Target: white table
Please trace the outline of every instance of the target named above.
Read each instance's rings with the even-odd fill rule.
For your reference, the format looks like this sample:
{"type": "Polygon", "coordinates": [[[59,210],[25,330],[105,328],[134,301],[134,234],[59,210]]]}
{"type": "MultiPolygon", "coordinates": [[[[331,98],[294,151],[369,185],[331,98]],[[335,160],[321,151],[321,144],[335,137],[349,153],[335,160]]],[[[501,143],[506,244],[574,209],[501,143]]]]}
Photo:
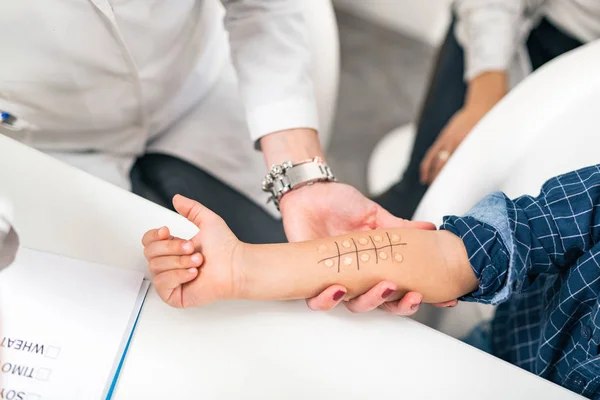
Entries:
{"type": "MultiPolygon", "coordinates": [[[[241,399],[355,399],[378,398],[443,399],[481,398],[486,399],[558,399],[579,398],[566,390],[411,320],[376,312],[355,316],[342,308],[330,313],[310,312],[302,302],[229,302],[198,309],[178,310],[165,305],[151,288],[145,305],[117,387],[116,399],[241,399]]],[[[145,270],[140,238],[148,228],[169,225],[176,235],[190,236],[195,232],[195,227],[171,212],[56,161],[22,145],[0,136],[0,190],[15,206],[15,222],[25,246],[106,264],[145,270]]]]}

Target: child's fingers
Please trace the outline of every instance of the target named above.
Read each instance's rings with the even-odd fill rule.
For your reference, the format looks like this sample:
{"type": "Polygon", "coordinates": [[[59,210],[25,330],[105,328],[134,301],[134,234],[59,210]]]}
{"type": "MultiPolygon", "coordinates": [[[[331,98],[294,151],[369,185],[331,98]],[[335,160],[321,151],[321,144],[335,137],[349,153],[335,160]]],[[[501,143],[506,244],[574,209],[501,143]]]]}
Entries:
{"type": "Polygon", "coordinates": [[[201,266],[204,259],[200,253],[196,253],[190,256],[189,255],[177,256],[165,256],[153,258],[149,262],[149,270],[154,275],[159,274],[168,270],[193,268],[197,268],[201,266]]]}
{"type": "Polygon", "coordinates": [[[342,301],[347,292],[346,288],[340,285],[332,285],[326,289],[317,296],[306,300],[307,305],[311,310],[318,311],[328,311],[332,309],[342,301]]]}
{"type": "Polygon", "coordinates": [[[188,269],[181,269],[165,271],[157,275],[152,279],[157,292],[162,299],[169,304],[176,307],[182,307],[180,299],[171,299],[174,293],[181,290],[180,286],[197,278],[199,272],[197,268],[190,268],[188,269]]]}
{"type": "Polygon", "coordinates": [[[364,294],[353,299],[346,303],[346,307],[352,312],[357,313],[371,311],[383,304],[392,296],[397,289],[397,287],[394,283],[384,281],[379,283],[364,294]]]}
{"type": "Polygon", "coordinates": [[[170,238],[170,232],[168,228],[164,226],[158,229],[154,229],[150,230],[143,235],[142,242],[143,246],[146,246],[151,243],[156,241],[165,240],[170,238]]]}
{"type": "Polygon", "coordinates": [[[149,262],[153,258],[172,255],[186,255],[192,254],[195,250],[195,246],[191,241],[180,239],[173,239],[169,240],[163,240],[152,242],[144,248],[144,255],[149,262]]]}

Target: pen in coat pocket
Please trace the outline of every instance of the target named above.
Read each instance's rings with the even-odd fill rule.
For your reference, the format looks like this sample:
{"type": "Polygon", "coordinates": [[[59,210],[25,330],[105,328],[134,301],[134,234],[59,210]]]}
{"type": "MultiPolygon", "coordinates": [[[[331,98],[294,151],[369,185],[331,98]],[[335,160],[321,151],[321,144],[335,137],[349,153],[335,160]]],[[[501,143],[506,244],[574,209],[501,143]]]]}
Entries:
{"type": "Polygon", "coordinates": [[[23,120],[18,118],[12,114],[4,111],[0,111],[0,126],[3,126],[10,130],[15,131],[21,131],[25,129],[31,130],[35,130],[35,126],[23,120]]]}

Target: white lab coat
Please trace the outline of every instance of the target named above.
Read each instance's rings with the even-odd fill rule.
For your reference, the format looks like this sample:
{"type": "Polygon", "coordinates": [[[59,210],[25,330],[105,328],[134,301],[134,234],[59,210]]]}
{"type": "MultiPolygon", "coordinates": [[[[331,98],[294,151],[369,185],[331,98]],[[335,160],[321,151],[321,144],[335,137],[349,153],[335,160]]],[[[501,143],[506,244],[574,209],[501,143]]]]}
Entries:
{"type": "Polygon", "coordinates": [[[10,113],[29,125],[21,131],[13,132],[1,127],[1,133],[33,146],[125,188],[129,188],[129,170],[136,157],[147,152],[162,152],[182,158],[212,173],[259,203],[266,199],[260,189],[260,180],[265,170],[261,153],[254,151],[254,142],[267,133],[295,127],[317,128],[317,114],[312,84],[309,77],[310,53],[306,42],[302,4],[300,0],[222,0],[226,10],[225,23],[220,5],[216,0],[20,0],[0,2],[0,14],[2,61],[0,65],[0,110],[10,113]]]}
{"type": "Polygon", "coordinates": [[[561,30],[585,43],[600,38],[600,2],[594,0],[453,0],[457,17],[456,36],[465,53],[465,81],[469,81],[483,72],[493,70],[505,70],[509,72],[510,86],[513,87],[525,78],[531,71],[531,65],[526,47],[526,41],[532,28],[538,23],[541,18],[545,17],[561,30]]]}

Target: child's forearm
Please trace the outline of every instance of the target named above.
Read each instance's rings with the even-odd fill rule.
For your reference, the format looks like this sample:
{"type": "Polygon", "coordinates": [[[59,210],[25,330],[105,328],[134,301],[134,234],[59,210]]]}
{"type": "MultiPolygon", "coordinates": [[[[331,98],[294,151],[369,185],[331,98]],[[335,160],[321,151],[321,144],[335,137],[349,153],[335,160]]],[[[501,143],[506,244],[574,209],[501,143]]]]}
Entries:
{"type": "Polygon", "coordinates": [[[238,296],[247,299],[274,300],[308,298],[316,295],[332,284],[340,284],[347,288],[347,299],[362,294],[382,280],[394,282],[398,287],[396,299],[408,291],[417,291],[423,294],[425,302],[435,303],[450,300],[471,292],[476,289],[478,282],[472,270],[462,241],[451,233],[444,231],[430,231],[410,229],[387,229],[377,231],[359,232],[342,236],[299,243],[268,245],[248,245],[243,248],[242,263],[239,269],[241,286],[238,296]]]}

